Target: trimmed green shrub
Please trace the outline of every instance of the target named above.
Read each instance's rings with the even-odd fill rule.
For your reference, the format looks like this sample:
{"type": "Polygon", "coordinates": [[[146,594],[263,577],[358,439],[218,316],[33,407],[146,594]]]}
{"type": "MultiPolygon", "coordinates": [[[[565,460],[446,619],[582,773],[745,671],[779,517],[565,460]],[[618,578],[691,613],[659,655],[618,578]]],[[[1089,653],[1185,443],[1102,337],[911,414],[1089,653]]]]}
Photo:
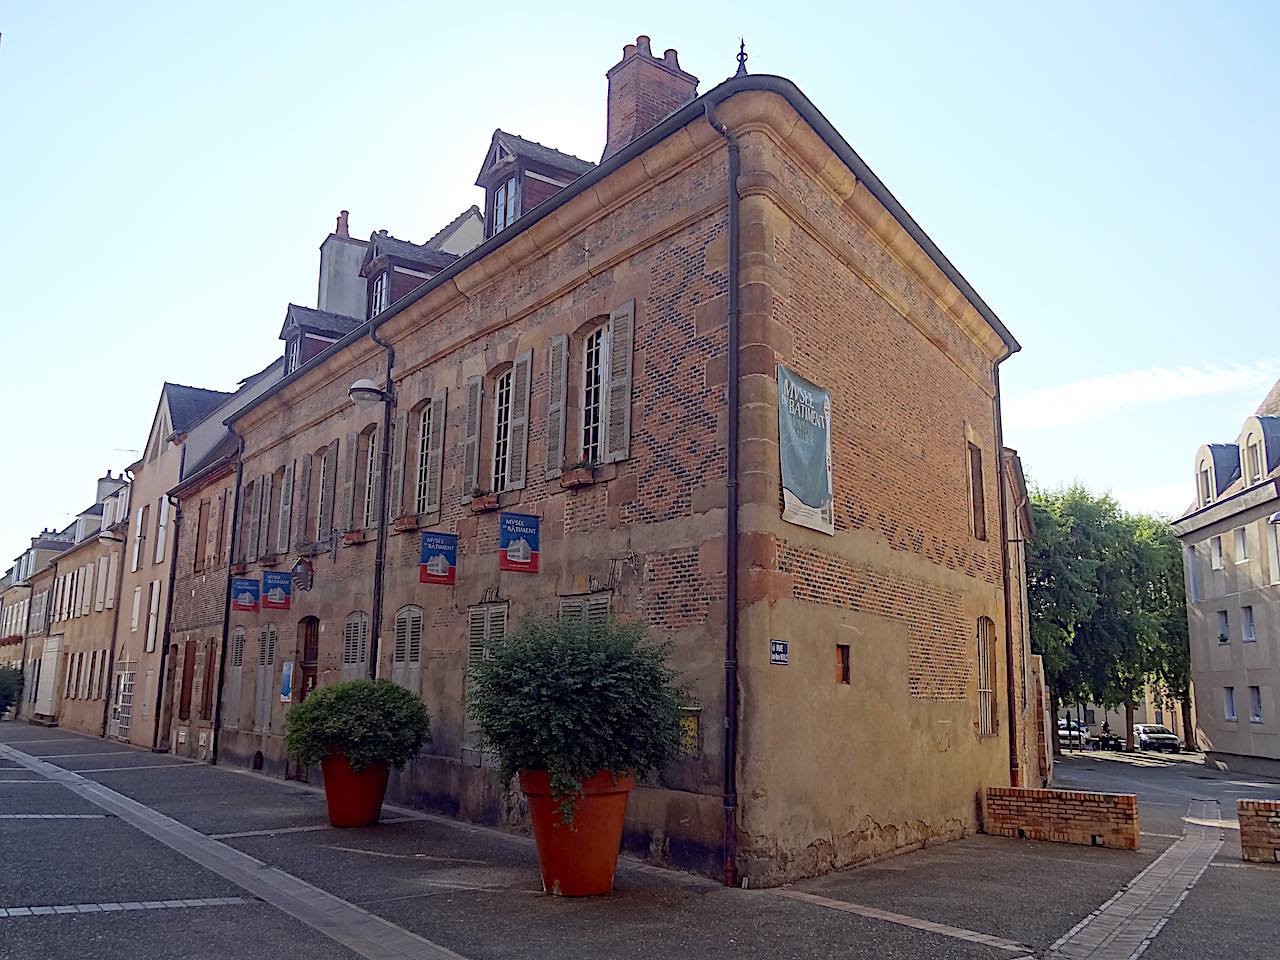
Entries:
{"type": "Polygon", "coordinates": [[[286,716],[285,746],[291,756],[300,763],[311,765],[334,753],[344,754],[353,770],[359,771],[379,762],[399,770],[431,740],[429,712],[418,696],[386,679],[359,679],[321,687],[311,692],[304,701],[291,709],[286,716]]]}
{"type": "Polygon", "coordinates": [[[547,770],[554,793],[561,798],[561,821],[572,824],[573,809],[584,780],[605,769],[617,776],[632,773],[642,777],[663,765],[674,755],[680,740],[680,692],[673,684],[677,674],[667,665],[671,644],[648,642],[643,625],[608,620],[603,623],[532,616],[491,647],[488,657],[471,668],[468,708],[481,733],[482,747],[495,753],[507,784],[522,768],[547,770]]]}
{"type": "Polygon", "coordinates": [[[0,668],[0,718],[4,715],[12,705],[18,702],[24,686],[24,677],[22,672],[19,668],[5,666],[0,668]]]}

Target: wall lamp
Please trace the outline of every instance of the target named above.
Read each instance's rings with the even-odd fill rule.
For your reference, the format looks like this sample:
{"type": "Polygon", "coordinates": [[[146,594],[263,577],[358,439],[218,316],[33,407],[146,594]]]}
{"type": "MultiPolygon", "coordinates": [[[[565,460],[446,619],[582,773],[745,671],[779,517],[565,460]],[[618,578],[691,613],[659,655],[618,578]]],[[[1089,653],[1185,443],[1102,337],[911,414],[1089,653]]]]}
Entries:
{"type": "Polygon", "coordinates": [[[348,392],[352,401],[361,409],[368,409],[379,403],[389,402],[395,398],[391,391],[379,388],[373,381],[367,378],[361,378],[352,383],[348,392]]]}

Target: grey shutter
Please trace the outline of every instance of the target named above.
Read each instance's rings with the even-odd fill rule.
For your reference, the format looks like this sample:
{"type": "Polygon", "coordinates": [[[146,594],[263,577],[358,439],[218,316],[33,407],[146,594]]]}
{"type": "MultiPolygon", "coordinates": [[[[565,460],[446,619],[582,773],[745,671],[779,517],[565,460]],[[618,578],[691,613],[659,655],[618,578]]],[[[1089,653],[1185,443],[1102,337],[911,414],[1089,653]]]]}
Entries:
{"type": "Polygon", "coordinates": [[[347,435],[347,454],[345,462],[339,521],[342,525],[341,529],[345,532],[355,529],[355,478],[357,470],[358,452],[358,434],[350,431],[347,435]]]}
{"type": "Polygon", "coordinates": [[[443,452],[447,398],[447,389],[441,389],[432,400],[431,427],[428,450],[427,475],[426,512],[434,512],[440,510],[442,480],[443,452]]]}
{"type": "Polygon", "coordinates": [[[472,491],[477,488],[478,482],[482,403],[482,377],[470,377],[466,384],[466,414],[463,450],[463,464],[464,468],[462,501],[466,503],[472,500],[472,491]]]}
{"type": "Polygon", "coordinates": [[[334,528],[336,485],[337,475],[339,467],[339,442],[336,438],[329,445],[325,459],[327,463],[323,494],[324,504],[323,516],[319,519],[319,539],[328,540],[331,536],[334,528]]]}
{"type": "Polygon", "coordinates": [[[606,621],[610,617],[612,592],[600,592],[587,596],[585,604],[585,613],[587,621],[591,623],[598,623],[606,621]]]}
{"type": "Polygon", "coordinates": [[[206,541],[204,545],[198,545],[197,549],[204,549],[206,566],[215,566],[220,559],[217,555],[218,534],[221,529],[220,525],[224,520],[222,513],[224,498],[219,496],[209,500],[209,513],[207,522],[206,541]]]}
{"type": "Polygon", "coordinates": [[[280,505],[278,521],[276,550],[277,554],[285,554],[289,552],[291,540],[290,535],[294,481],[295,461],[290,460],[285,466],[280,494],[280,505]]]}
{"type": "Polygon", "coordinates": [[[296,542],[299,547],[307,542],[309,537],[308,522],[308,511],[310,495],[311,474],[313,469],[313,458],[312,454],[305,454],[301,462],[301,471],[297,479],[298,529],[296,542]]]}
{"type": "Polygon", "coordinates": [[[272,505],[273,474],[265,474],[260,480],[260,494],[261,502],[259,512],[258,537],[257,550],[259,556],[267,556],[271,551],[271,545],[269,541],[269,521],[272,505]]]}
{"type": "MultiPolygon", "coordinates": [[[[383,445],[386,441],[383,429],[379,427],[369,434],[370,453],[372,460],[370,475],[367,479],[370,484],[372,508],[371,522],[367,525],[375,528],[379,525],[382,514],[382,504],[381,500],[382,492],[381,479],[383,467],[383,445]]],[[[364,499],[362,495],[361,500],[361,526],[364,526],[363,505],[364,499]]]]}
{"type": "Polygon", "coordinates": [[[586,603],[585,598],[578,596],[561,597],[559,605],[559,619],[568,621],[585,619],[586,613],[586,603]]]}
{"type": "Polygon", "coordinates": [[[258,534],[261,502],[260,495],[261,490],[260,477],[250,482],[248,500],[249,522],[244,532],[245,548],[243,554],[247,563],[256,561],[258,554],[258,534]]]}
{"type": "Polygon", "coordinates": [[[614,462],[628,458],[631,429],[632,388],[632,371],[635,299],[631,299],[610,314],[609,374],[607,422],[604,462],[614,462]]]}
{"type": "Polygon", "coordinates": [[[404,511],[404,482],[408,428],[410,416],[408,410],[398,414],[394,428],[391,473],[388,490],[389,497],[388,516],[393,519],[399,517],[404,511]]]}
{"type": "Polygon", "coordinates": [[[526,487],[529,411],[532,359],[532,351],[527,351],[514,360],[512,371],[507,481],[507,489],[517,490],[526,487]]]}
{"type": "Polygon", "coordinates": [[[565,449],[568,347],[568,337],[562,333],[551,337],[548,349],[548,402],[545,469],[545,478],[549,480],[558,478],[562,472],[565,458],[565,449]]]}

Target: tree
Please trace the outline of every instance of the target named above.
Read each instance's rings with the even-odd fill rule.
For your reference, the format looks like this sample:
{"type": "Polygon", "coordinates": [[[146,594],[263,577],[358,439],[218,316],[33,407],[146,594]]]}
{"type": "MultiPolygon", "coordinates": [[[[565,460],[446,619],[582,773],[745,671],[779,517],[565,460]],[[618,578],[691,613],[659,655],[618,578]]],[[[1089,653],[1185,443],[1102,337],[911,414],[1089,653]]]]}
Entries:
{"type": "Polygon", "coordinates": [[[21,669],[6,666],[0,668],[0,718],[2,718],[11,706],[18,701],[23,688],[24,678],[21,669]]]}

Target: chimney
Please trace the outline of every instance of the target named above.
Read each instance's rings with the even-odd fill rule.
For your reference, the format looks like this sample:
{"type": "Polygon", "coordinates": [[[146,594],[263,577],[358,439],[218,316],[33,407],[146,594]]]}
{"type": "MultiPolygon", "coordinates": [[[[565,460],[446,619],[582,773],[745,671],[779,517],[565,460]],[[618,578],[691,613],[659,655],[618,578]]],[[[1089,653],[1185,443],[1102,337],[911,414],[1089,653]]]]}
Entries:
{"type": "Polygon", "coordinates": [[[112,472],[108,470],[106,476],[98,479],[97,481],[95,501],[100,503],[124,486],[124,482],[123,478],[117,478],[112,476],[112,472]]]}
{"type": "Polygon", "coordinates": [[[335,234],[340,237],[349,238],[349,231],[348,222],[349,212],[346,210],[341,210],[337,218],[335,229],[335,234]]]}
{"type": "Polygon", "coordinates": [[[672,113],[697,97],[698,78],[682,70],[679,65],[676,50],[668,48],[660,59],[652,54],[648,36],[637,36],[636,43],[624,46],[622,60],[608,71],[607,142],[601,161],[607,159],[647,132],[672,113]]]}

